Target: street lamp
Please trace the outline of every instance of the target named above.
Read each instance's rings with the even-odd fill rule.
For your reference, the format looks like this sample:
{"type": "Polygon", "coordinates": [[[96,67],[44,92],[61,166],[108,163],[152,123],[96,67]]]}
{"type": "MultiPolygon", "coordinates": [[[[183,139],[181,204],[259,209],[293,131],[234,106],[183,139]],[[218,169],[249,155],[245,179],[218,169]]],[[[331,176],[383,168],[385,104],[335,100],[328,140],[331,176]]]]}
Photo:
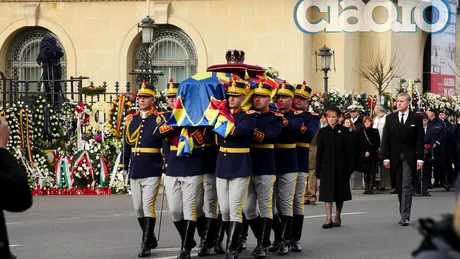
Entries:
{"type": "Polygon", "coordinates": [[[139,87],[144,79],[151,83],[155,86],[158,82],[158,78],[157,75],[163,75],[163,72],[154,70],[155,69],[151,55],[151,49],[154,42],[154,31],[157,26],[152,18],[148,14],[138,25],[138,29],[140,29],[142,34],[142,44],[143,46],[141,50],[140,57],[141,63],[135,71],[128,74],[132,75],[136,75],[136,83],[139,87]]]}
{"type": "Polygon", "coordinates": [[[329,92],[328,91],[328,78],[327,74],[331,69],[331,58],[334,57],[334,72],[335,70],[335,55],[334,51],[331,51],[331,49],[324,45],[323,47],[319,49],[319,52],[315,51],[315,55],[318,57],[321,57],[321,64],[322,64],[321,68],[318,68],[317,63],[316,61],[316,71],[321,70],[324,72],[324,83],[325,93],[329,92]]]}
{"type": "Polygon", "coordinates": [[[149,44],[153,43],[153,36],[154,28],[156,28],[155,22],[154,21],[151,17],[147,15],[148,16],[142,19],[140,24],[138,24],[138,28],[140,28],[142,32],[142,43],[145,44],[149,44]]]}

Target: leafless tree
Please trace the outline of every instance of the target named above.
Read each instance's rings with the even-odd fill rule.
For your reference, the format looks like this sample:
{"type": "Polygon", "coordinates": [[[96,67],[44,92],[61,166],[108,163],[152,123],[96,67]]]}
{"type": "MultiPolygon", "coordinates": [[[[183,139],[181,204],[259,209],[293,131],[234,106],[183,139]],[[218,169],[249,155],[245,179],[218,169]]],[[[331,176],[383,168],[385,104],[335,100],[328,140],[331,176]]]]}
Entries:
{"type": "MultiPolygon", "coordinates": [[[[383,52],[377,45],[377,48],[373,48],[364,53],[360,63],[357,65],[357,69],[354,70],[359,76],[365,79],[371,83],[377,89],[378,93],[378,100],[381,100],[381,95],[388,87],[394,78],[401,76],[403,70],[401,67],[402,55],[400,55],[398,51],[393,52],[388,59],[386,52],[383,52]]],[[[394,48],[397,50],[398,48],[394,48]]]]}

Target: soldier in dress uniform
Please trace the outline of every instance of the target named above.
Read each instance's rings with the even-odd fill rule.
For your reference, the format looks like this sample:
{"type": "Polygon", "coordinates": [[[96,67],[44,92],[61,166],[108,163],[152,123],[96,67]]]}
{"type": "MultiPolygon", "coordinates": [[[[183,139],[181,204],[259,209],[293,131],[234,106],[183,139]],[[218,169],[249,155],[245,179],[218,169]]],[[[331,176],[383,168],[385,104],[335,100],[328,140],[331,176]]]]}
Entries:
{"type": "MultiPolygon", "coordinates": [[[[222,215],[218,213],[216,181],[216,173],[215,175],[217,156],[219,149],[218,142],[216,133],[213,132],[211,127],[205,127],[203,130],[204,139],[203,154],[203,172],[205,173],[204,178],[202,191],[200,194],[200,202],[198,206],[199,215],[203,215],[202,231],[199,230],[201,239],[200,249],[197,254],[200,256],[208,256],[213,246],[216,253],[226,253],[222,246],[222,241],[218,241],[220,237],[218,236],[222,228],[222,215]]],[[[200,220],[197,224],[201,224],[200,220]]],[[[222,233],[222,240],[224,233],[222,233]]],[[[225,226],[223,229],[226,230],[225,226]]]]}
{"type": "Polygon", "coordinates": [[[296,190],[294,195],[293,210],[293,221],[292,225],[294,226],[291,231],[290,247],[293,252],[301,252],[302,250],[299,242],[301,238],[304,218],[304,201],[306,185],[307,175],[309,171],[309,160],[310,144],[319,127],[319,115],[315,113],[311,113],[306,111],[309,104],[312,89],[304,83],[296,86],[293,106],[296,110],[303,111],[300,115],[303,119],[303,123],[300,129],[300,134],[296,144],[298,163],[299,170],[296,185],[296,190]]]}
{"type": "MultiPolygon", "coordinates": [[[[179,83],[174,83],[173,79],[171,77],[170,81],[167,86],[166,93],[168,108],[168,110],[164,112],[159,113],[162,120],[162,123],[165,123],[170,117],[172,113],[174,106],[178,89],[179,83]]],[[[166,139],[163,142],[163,154],[165,163],[164,168],[166,171],[170,149],[169,150],[170,145],[166,139]]]]}
{"type": "Polygon", "coordinates": [[[141,250],[138,254],[139,257],[149,257],[151,250],[157,247],[157,241],[154,234],[154,230],[156,219],[155,208],[155,204],[159,189],[161,180],[163,161],[161,153],[162,142],[164,137],[162,133],[167,132],[168,126],[158,124],[160,120],[159,114],[153,108],[155,92],[154,88],[152,84],[143,82],[143,83],[137,94],[139,102],[140,112],[133,115],[127,116],[123,152],[123,160],[119,167],[126,170],[129,166],[129,175],[134,207],[139,223],[142,228],[143,234],[141,250]]]}
{"type": "Polygon", "coordinates": [[[277,88],[277,106],[284,115],[283,120],[283,128],[277,139],[275,146],[276,181],[273,194],[274,207],[276,212],[273,221],[273,228],[275,235],[275,241],[269,249],[270,252],[278,251],[278,255],[286,255],[288,252],[290,235],[293,217],[293,202],[298,170],[297,152],[296,145],[303,121],[301,115],[303,111],[298,111],[291,109],[294,96],[294,87],[284,82],[277,88]]]}
{"type": "Polygon", "coordinates": [[[203,153],[202,146],[204,142],[203,129],[192,127],[188,128],[194,142],[194,147],[191,154],[186,156],[178,156],[178,144],[182,128],[177,126],[172,134],[167,137],[170,144],[170,152],[168,158],[168,166],[166,169],[165,185],[169,208],[170,213],[175,226],[181,237],[181,250],[178,259],[186,259],[190,258],[190,252],[196,245],[194,238],[195,231],[197,224],[197,214],[200,195],[202,191],[204,178],[203,161],[203,153]]]}
{"type": "Polygon", "coordinates": [[[271,244],[270,237],[273,220],[273,211],[272,207],[273,203],[273,187],[276,179],[275,162],[275,155],[274,144],[282,128],[283,117],[282,113],[270,111],[269,106],[272,89],[270,85],[264,84],[261,81],[254,91],[253,98],[253,106],[257,116],[257,125],[254,131],[250,148],[253,174],[248,189],[248,196],[243,206],[243,210],[248,223],[252,230],[258,242],[258,246],[254,250],[253,255],[257,258],[266,258],[267,251],[271,244]]]}
{"type": "Polygon", "coordinates": [[[219,142],[220,146],[217,158],[216,171],[216,182],[219,206],[222,214],[222,218],[223,222],[229,222],[227,233],[227,248],[226,259],[232,259],[238,257],[239,239],[242,227],[242,209],[244,200],[247,195],[247,190],[252,172],[252,166],[250,152],[250,146],[257,119],[253,110],[243,111],[241,105],[245,98],[245,95],[249,86],[245,83],[233,81],[231,86],[227,90],[228,100],[227,106],[234,118],[235,123],[229,134],[226,138],[219,136],[219,142]]]}

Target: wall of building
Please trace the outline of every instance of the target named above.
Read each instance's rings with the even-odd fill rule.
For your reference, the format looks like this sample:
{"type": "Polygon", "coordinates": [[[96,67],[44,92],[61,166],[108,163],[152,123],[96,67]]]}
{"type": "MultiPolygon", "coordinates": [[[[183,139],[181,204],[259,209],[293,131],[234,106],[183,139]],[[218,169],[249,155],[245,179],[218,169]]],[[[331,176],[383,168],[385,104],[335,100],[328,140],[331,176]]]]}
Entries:
{"type": "MultiPolygon", "coordinates": [[[[362,62],[364,52],[379,48],[389,59],[395,51],[402,58],[403,77],[410,79],[422,77],[424,37],[422,33],[335,33],[307,35],[299,31],[294,22],[293,10],[297,0],[263,0],[150,1],[150,13],[144,1],[89,1],[35,2],[11,0],[0,5],[0,71],[8,71],[7,55],[12,39],[25,28],[32,26],[41,26],[56,34],[64,46],[67,56],[67,76],[76,75],[88,76],[96,83],[133,80],[128,74],[133,68],[134,52],[140,38],[137,26],[138,22],[149,13],[160,24],[169,23],[181,28],[190,36],[196,46],[198,61],[198,71],[204,71],[208,66],[219,63],[225,63],[224,52],[230,48],[243,49],[246,53],[246,64],[271,64],[278,67],[281,77],[293,83],[300,83],[304,80],[316,91],[323,91],[323,73],[315,70],[315,51],[325,44],[335,51],[336,72],[329,72],[329,89],[376,92],[370,83],[364,80],[357,74],[356,69],[362,62]]],[[[376,16],[383,17],[387,14],[376,12],[376,16]]]]}

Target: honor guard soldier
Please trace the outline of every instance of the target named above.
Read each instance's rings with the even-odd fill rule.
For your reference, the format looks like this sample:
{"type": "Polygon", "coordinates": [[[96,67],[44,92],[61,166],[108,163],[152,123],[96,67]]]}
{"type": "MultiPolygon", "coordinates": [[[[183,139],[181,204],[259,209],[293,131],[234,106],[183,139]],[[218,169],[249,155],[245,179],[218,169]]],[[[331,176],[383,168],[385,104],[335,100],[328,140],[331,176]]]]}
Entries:
{"type": "Polygon", "coordinates": [[[133,115],[129,115],[126,119],[126,127],[123,151],[123,160],[119,167],[126,169],[129,167],[129,176],[133,202],[135,211],[140,225],[142,226],[143,234],[141,250],[138,254],[139,257],[149,257],[151,250],[157,247],[157,241],[154,233],[154,229],[156,220],[155,207],[155,203],[159,190],[161,179],[163,163],[161,152],[162,143],[164,136],[160,133],[165,131],[168,126],[159,126],[160,117],[153,107],[155,92],[154,88],[152,84],[143,82],[141,88],[137,93],[139,102],[140,112],[133,115]]]}
{"type": "Polygon", "coordinates": [[[170,143],[170,152],[168,158],[168,166],[166,170],[165,186],[168,199],[169,210],[173,221],[181,237],[181,250],[178,259],[186,259],[190,258],[190,252],[196,245],[194,238],[195,231],[197,224],[197,206],[199,198],[199,193],[202,192],[204,176],[203,163],[203,153],[201,145],[203,145],[204,141],[202,130],[194,127],[188,128],[189,132],[193,139],[194,143],[194,147],[191,154],[186,156],[178,156],[178,144],[182,128],[177,127],[173,134],[169,135],[168,139],[170,143]]]}
{"type": "Polygon", "coordinates": [[[304,83],[296,86],[293,105],[296,110],[303,111],[299,116],[302,116],[303,121],[298,139],[296,144],[298,164],[299,168],[293,205],[293,221],[292,225],[294,226],[291,231],[290,247],[293,252],[301,252],[302,250],[300,242],[304,218],[304,203],[307,175],[309,171],[309,160],[310,144],[319,127],[319,115],[305,111],[309,104],[312,89],[304,83]]]}
{"type": "Polygon", "coordinates": [[[244,100],[249,85],[245,83],[233,81],[231,86],[227,88],[227,96],[228,106],[222,109],[229,109],[234,119],[234,125],[229,134],[226,138],[219,136],[219,142],[220,146],[216,166],[216,182],[219,206],[222,214],[222,220],[229,223],[227,234],[227,252],[225,258],[230,259],[237,258],[239,246],[239,238],[242,227],[242,209],[244,200],[247,195],[247,190],[252,172],[252,166],[250,152],[250,146],[257,119],[253,110],[247,111],[242,110],[241,105],[244,100]]]}
{"type": "MultiPolygon", "coordinates": [[[[216,173],[215,175],[217,157],[219,150],[217,135],[213,132],[211,127],[205,127],[203,130],[204,139],[203,154],[203,171],[204,173],[203,190],[200,194],[199,202],[197,211],[199,211],[198,215],[203,214],[202,220],[199,217],[197,224],[199,225],[203,222],[201,226],[202,230],[199,229],[201,240],[200,249],[198,252],[198,256],[206,256],[210,254],[210,251],[213,246],[216,253],[226,253],[222,246],[222,242],[217,241],[220,237],[218,236],[222,228],[222,216],[218,212],[217,198],[216,179],[216,173]]],[[[224,232],[222,236],[223,239],[224,232]]]]}
{"type": "MultiPolygon", "coordinates": [[[[168,110],[164,112],[159,113],[162,120],[162,123],[166,123],[169,119],[172,113],[174,106],[178,89],[179,83],[174,83],[173,79],[171,77],[170,81],[167,86],[166,93],[168,108],[168,110]]],[[[163,154],[165,163],[164,168],[166,171],[167,165],[169,152],[170,152],[169,148],[170,144],[165,139],[163,142],[163,154]]]]}
{"type": "Polygon", "coordinates": [[[291,109],[294,96],[294,87],[284,81],[277,89],[277,103],[278,107],[283,114],[283,128],[277,139],[275,146],[275,151],[276,181],[273,194],[273,206],[279,215],[275,216],[273,222],[273,228],[275,235],[275,241],[269,249],[270,252],[278,251],[278,255],[284,255],[288,253],[289,239],[293,217],[293,201],[296,184],[298,167],[296,143],[299,135],[303,120],[300,115],[303,111],[298,111],[291,109]]]}
{"type": "Polygon", "coordinates": [[[256,112],[257,120],[257,124],[253,134],[251,148],[251,155],[253,175],[248,190],[248,196],[243,208],[247,221],[258,241],[258,245],[252,254],[259,259],[266,257],[268,249],[271,245],[270,241],[270,237],[273,220],[273,189],[276,177],[275,164],[275,152],[274,145],[278,136],[282,129],[283,116],[282,113],[270,111],[269,106],[272,90],[271,86],[260,82],[253,92],[253,106],[256,112]],[[258,206],[259,212],[257,210],[258,206]]]}

